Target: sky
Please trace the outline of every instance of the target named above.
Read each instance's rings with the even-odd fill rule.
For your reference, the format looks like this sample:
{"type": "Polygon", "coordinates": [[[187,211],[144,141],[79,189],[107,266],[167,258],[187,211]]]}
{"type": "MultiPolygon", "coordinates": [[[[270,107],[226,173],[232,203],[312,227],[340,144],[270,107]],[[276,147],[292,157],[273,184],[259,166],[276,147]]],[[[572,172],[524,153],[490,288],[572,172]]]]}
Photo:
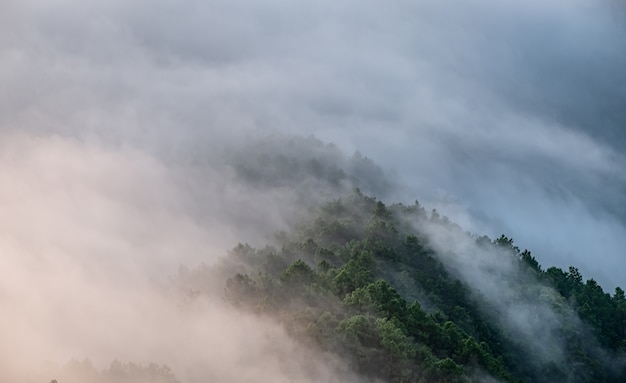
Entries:
{"type": "MultiPolygon", "coordinates": [[[[348,156],[358,150],[400,181],[397,199],[436,208],[471,232],[496,237],[505,232],[521,249],[529,248],[544,267],[573,265],[611,291],[618,285],[625,286],[626,252],[626,6],[618,0],[528,1],[516,3],[488,0],[409,1],[345,0],[306,2],[278,0],[91,0],[9,0],[0,2],[0,203],[3,213],[3,249],[21,249],[37,259],[38,249],[52,244],[60,250],[153,254],[142,266],[164,269],[222,251],[255,234],[231,223],[232,206],[244,206],[238,211],[269,213],[263,207],[293,197],[281,189],[250,199],[253,191],[232,182],[234,175],[219,170],[220,156],[244,142],[275,134],[313,136],[335,145],[348,156]],[[197,169],[180,169],[192,157],[212,162],[200,178],[197,169]],[[110,252],[96,245],[109,242],[110,252]],[[196,212],[209,211],[201,221],[196,212]],[[77,231],[84,241],[75,241],[77,231]]],[[[86,267],[97,268],[111,262],[108,256],[88,258],[86,267]]],[[[284,216],[268,217],[271,229],[285,227],[284,216]]],[[[12,258],[4,261],[22,271],[31,264],[12,258]]],[[[137,266],[122,257],[118,260],[130,270],[137,266]]]]}
{"type": "Polygon", "coordinates": [[[408,184],[408,195],[438,208],[472,232],[496,236],[503,232],[513,237],[519,246],[534,251],[546,265],[578,265],[585,274],[611,286],[624,283],[618,271],[626,264],[622,249],[626,243],[626,179],[625,166],[626,82],[626,18],[623,4],[616,1],[532,1],[514,5],[486,0],[475,2],[398,1],[391,5],[376,1],[322,1],[315,4],[279,1],[90,1],[3,1],[0,45],[1,131],[69,136],[91,141],[183,152],[199,142],[214,146],[252,136],[279,133],[313,135],[350,153],[359,150],[408,184]]]}

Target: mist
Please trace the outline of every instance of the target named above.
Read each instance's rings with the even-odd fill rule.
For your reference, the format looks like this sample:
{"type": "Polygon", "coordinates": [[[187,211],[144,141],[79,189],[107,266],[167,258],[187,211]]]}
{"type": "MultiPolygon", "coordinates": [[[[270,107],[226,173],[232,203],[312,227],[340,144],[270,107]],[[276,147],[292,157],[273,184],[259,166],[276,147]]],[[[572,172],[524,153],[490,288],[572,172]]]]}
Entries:
{"type": "MultiPolygon", "coordinates": [[[[610,289],[624,283],[626,235],[626,158],[624,154],[626,114],[626,22],[623,4],[613,1],[549,1],[506,4],[491,0],[473,2],[400,1],[392,5],[374,1],[329,1],[301,4],[279,1],[144,1],[11,0],[0,3],[0,306],[5,314],[0,320],[0,371],[13,380],[23,380],[44,361],[62,364],[73,358],[88,358],[101,369],[114,360],[167,364],[183,382],[201,378],[196,365],[210,366],[217,381],[238,381],[230,368],[242,368],[238,349],[269,356],[267,338],[280,339],[286,360],[317,359],[327,381],[338,378],[335,370],[321,367],[325,356],[298,348],[275,323],[256,322],[216,300],[194,311],[169,311],[182,299],[168,290],[166,280],[182,264],[213,263],[239,242],[262,244],[297,220],[305,206],[359,187],[385,201],[415,201],[438,210],[474,234],[512,235],[519,246],[531,249],[544,265],[575,266],[610,289]],[[271,173],[261,160],[274,161],[280,155],[298,160],[293,167],[271,173]],[[313,135],[323,142],[298,146],[299,138],[313,135]],[[220,344],[220,355],[202,352],[207,344],[220,344]],[[381,167],[352,156],[357,150],[381,167]],[[240,329],[251,327],[254,335],[243,337],[240,329]]],[[[310,373],[249,365],[245,376],[264,376],[267,380],[310,379],[310,373]]]]}
{"type": "MultiPolygon", "coordinates": [[[[6,379],[18,381],[45,381],[57,377],[62,381],[85,381],[85,376],[74,377],[62,368],[68,361],[88,359],[96,370],[106,369],[112,361],[165,365],[183,382],[199,382],[208,379],[230,382],[257,380],[274,381],[350,381],[357,378],[336,358],[296,344],[278,323],[238,310],[223,300],[223,285],[199,299],[190,299],[189,293],[167,282],[181,264],[215,263],[235,241],[234,237],[245,235],[247,227],[237,232],[233,212],[209,207],[212,217],[194,214],[188,209],[194,194],[176,181],[179,176],[154,157],[130,148],[107,149],[68,138],[16,134],[2,134],[0,187],[1,191],[0,247],[3,275],[0,286],[3,315],[0,321],[0,335],[4,340],[0,348],[0,371],[6,379]]],[[[278,206],[277,199],[289,205],[285,198],[263,196],[262,191],[256,193],[256,203],[264,203],[264,197],[278,206]]],[[[230,209],[245,209],[235,197],[219,201],[230,209]]],[[[269,219],[257,234],[278,230],[269,219]]],[[[232,180],[229,187],[238,188],[232,180]]]]}
{"type": "Polygon", "coordinates": [[[513,244],[495,246],[491,243],[462,231],[460,227],[438,219],[419,219],[413,221],[414,226],[426,235],[429,246],[435,250],[447,270],[471,287],[474,298],[481,302],[481,310],[524,349],[527,356],[526,363],[542,366],[569,366],[566,370],[567,376],[562,377],[568,381],[576,381],[590,377],[581,377],[581,373],[575,369],[575,364],[567,359],[567,339],[565,330],[573,328],[584,341],[586,351],[593,355],[609,366],[618,366],[623,362],[602,347],[566,300],[550,284],[540,281],[537,273],[524,271],[524,264],[513,244]]]}
{"type": "Polygon", "coordinates": [[[466,229],[495,236],[505,231],[558,267],[579,264],[583,272],[611,286],[620,284],[621,276],[608,270],[622,267],[625,228],[623,156],[626,52],[622,43],[626,34],[623,5],[616,1],[534,2],[507,4],[486,0],[477,3],[417,1],[384,6],[378,2],[321,2],[297,5],[280,1],[248,2],[135,2],[24,1],[3,3],[1,129],[31,131],[82,137],[180,154],[250,138],[276,133],[314,135],[326,142],[333,142],[349,155],[357,149],[408,183],[406,201],[418,199],[443,209],[453,220],[464,221],[466,229]]]}

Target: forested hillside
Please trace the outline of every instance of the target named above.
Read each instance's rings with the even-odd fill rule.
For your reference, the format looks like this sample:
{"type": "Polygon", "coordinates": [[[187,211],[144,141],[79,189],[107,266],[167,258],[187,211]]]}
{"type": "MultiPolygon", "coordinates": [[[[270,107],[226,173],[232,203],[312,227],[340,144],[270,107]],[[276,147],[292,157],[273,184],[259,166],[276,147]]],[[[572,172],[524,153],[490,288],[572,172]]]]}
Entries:
{"type": "Polygon", "coordinates": [[[0,0],[0,383],[401,383],[473,382],[486,383],[626,383],[626,17],[626,0],[460,1],[415,0],[394,2],[342,0],[296,2],[284,0],[0,0]]]}
{"type": "MultiPolygon", "coordinates": [[[[143,336],[139,352],[129,356],[116,346],[107,358],[79,349],[70,362],[44,369],[42,375],[61,383],[170,382],[247,381],[242,375],[277,382],[361,382],[384,383],[407,382],[626,382],[626,297],[621,287],[607,293],[594,279],[585,280],[575,265],[565,270],[540,265],[541,258],[517,247],[512,238],[503,235],[495,239],[470,233],[444,216],[419,204],[383,203],[406,193],[396,179],[390,178],[373,161],[357,153],[347,158],[338,148],[313,138],[276,137],[250,144],[224,158],[225,171],[217,172],[206,158],[193,158],[193,164],[178,163],[188,170],[175,180],[187,179],[194,221],[203,223],[198,237],[211,236],[199,246],[177,247],[171,255],[182,264],[194,265],[206,253],[206,265],[183,267],[165,283],[142,280],[142,271],[155,260],[151,246],[144,266],[134,268],[144,290],[134,297],[133,286],[123,290],[121,305],[107,299],[98,313],[109,319],[102,326],[117,337],[121,333],[108,330],[113,319],[117,329],[129,328],[133,337],[141,326],[155,326],[143,336]],[[233,231],[242,242],[222,258],[205,249],[216,237],[211,231],[223,227],[233,231]],[[229,186],[218,194],[214,189],[218,180],[229,186]],[[273,231],[276,237],[260,241],[273,231]]],[[[90,298],[87,304],[73,306],[93,311],[90,298]]],[[[92,287],[91,278],[78,285],[92,287]]],[[[172,244],[164,240],[160,246],[166,248],[172,244]]],[[[61,315],[59,323],[71,317],[61,315]]]]}
{"type": "Polygon", "coordinates": [[[521,251],[506,235],[496,239],[473,236],[434,211],[428,212],[417,203],[410,206],[399,204],[389,206],[356,190],[351,195],[328,203],[316,209],[293,230],[279,234],[274,245],[256,249],[241,243],[217,266],[203,266],[193,269],[182,268],[174,283],[187,291],[190,299],[200,299],[217,285],[223,283],[224,298],[231,304],[243,310],[278,319],[293,338],[310,347],[337,357],[366,379],[390,382],[461,382],[474,381],[531,382],[623,382],[626,378],[625,360],[626,344],[626,299],[620,287],[609,295],[592,278],[586,281],[574,266],[565,271],[555,267],[544,269],[528,250],[521,251]],[[455,244],[469,242],[461,251],[455,244]],[[467,273],[475,267],[481,272],[467,273]]]}

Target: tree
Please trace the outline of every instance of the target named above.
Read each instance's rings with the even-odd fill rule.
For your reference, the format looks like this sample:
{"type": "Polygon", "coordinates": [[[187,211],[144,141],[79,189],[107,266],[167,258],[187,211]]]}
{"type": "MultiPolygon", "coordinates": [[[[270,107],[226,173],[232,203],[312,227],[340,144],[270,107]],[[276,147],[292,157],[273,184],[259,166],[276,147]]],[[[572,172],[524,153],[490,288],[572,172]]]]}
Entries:
{"type": "Polygon", "coordinates": [[[529,266],[534,270],[538,272],[541,272],[541,267],[537,260],[536,260],[534,256],[531,255],[531,252],[526,249],[521,253],[521,259],[529,266]]]}
{"type": "Polygon", "coordinates": [[[583,280],[582,274],[579,272],[578,268],[574,267],[575,266],[571,266],[569,267],[569,271],[567,274],[567,279],[569,280],[572,287],[575,288],[582,286],[583,280]]]}

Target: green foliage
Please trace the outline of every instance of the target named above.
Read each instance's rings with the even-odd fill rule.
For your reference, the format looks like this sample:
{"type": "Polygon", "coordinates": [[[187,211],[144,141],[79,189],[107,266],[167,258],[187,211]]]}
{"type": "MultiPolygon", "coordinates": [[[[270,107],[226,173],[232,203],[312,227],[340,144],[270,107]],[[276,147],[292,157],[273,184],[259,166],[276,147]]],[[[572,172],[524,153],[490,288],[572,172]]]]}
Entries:
{"type": "Polygon", "coordinates": [[[537,272],[541,272],[541,267],[535,257],[531,255],[531,252],[527,250],[523,250],[525,251],[520,254],[522,260],[532,269],[537,272]]]}
{"type": "Polygon", "coordinates": [[[420,221],[458,228],[434,211],[429,216],[419,204],[408,206],[400,204],[388,206],[356,190],[350,197],[330,202],[316,210],[313,216],[291,232],[281,234],[278,247],[257,251],[246,245],[239,245],[230,254],[253,272],[235,274],[226,282],[225,297],[235,305],[279,318],[292,336],[309,345],[340,356],[357,372],[390,382],[468,382],[486,374],[501,382],[551,382],[555,381],[606,382],[626,381],[624,354],[626,350],[626,298],[623,289],[617,288],[613,296],[604,292],[593,279],[584,282],[578,269],[571,267],[566,271],[553,267],[544,270],[529,250],[520,251],[511,238],[504,235],[493,241],[486,237],[476,238],[477,248],[495,252],[509,258],[518,271],[513,280],[501,281],[515,286],[515,304],[537,302],[553,309],[562,322],[554,337],[563,341],[562,361],[539,363],[528,355],[528,346],[499,323],[500,307],[495,307],[478,292],[474,291],[447,270],[429,244],[428,236],[414,228],[413,222],[420,221]]]}

